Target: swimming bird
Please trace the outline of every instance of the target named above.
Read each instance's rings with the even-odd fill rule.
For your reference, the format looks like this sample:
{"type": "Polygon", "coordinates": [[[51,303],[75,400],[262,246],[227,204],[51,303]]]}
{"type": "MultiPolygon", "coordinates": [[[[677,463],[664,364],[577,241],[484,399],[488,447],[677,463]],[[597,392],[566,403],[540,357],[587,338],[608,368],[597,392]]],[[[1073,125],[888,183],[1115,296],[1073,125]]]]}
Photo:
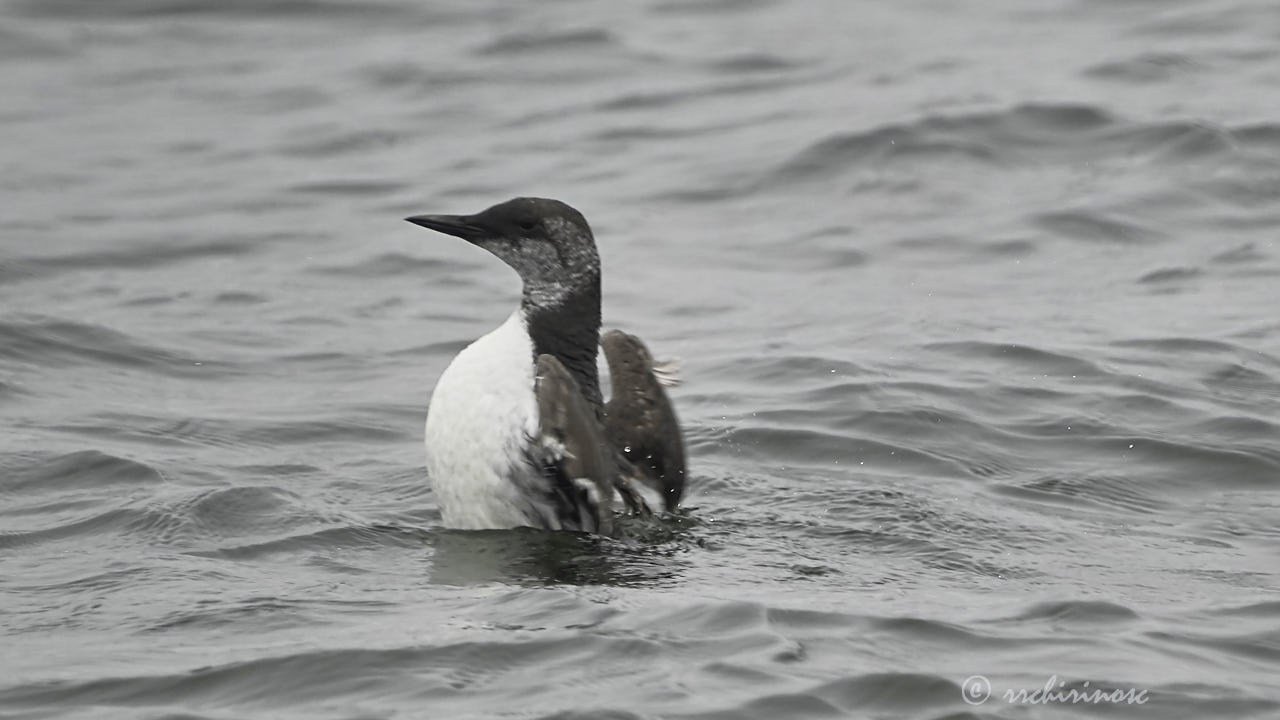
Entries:
{"type": "Polygon", "coordinates": [[[614,381],[613,399],[605,406],[597,365],[601,323],[601,266],[592,231],[582,213],[558,200],[523,197],[504,202],[473,215],[422,215],[406,218],[410,223],[460,238],[491,253],[516,271],[522,282],[522,302],[503,324],[460,351],[437,381],[426,419],[427,466],[446,526],[465,529],[509,528],[522,526],[612,534],[615,494],[635,514],[649,512],[635,485],[638,481],[658,490],[667,509],[673,509],[683,493],[685,468],[680,429],[646,348],[636,337],[608,334],[604,345],[614,381]]]}

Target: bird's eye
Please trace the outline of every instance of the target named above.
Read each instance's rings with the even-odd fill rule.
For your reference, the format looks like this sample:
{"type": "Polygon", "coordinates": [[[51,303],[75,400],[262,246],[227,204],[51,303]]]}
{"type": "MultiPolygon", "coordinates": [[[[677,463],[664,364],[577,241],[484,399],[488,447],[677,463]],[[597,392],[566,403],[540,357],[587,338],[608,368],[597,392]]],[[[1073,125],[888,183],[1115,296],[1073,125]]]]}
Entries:
{"type": "Polygon", "coordinates": [[[535,225],[534,221],[530,219],[525,219],[518,222],[519,229],[526,231],[531,231],[534,229],[535,225]]]}

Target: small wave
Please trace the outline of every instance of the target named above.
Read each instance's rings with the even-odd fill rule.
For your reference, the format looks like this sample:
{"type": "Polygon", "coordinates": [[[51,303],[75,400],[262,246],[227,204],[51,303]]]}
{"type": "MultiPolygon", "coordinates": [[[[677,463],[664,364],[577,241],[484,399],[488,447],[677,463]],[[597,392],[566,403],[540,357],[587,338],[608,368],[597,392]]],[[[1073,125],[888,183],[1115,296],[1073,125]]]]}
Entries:
{"type": "Polygon", "coordinates": [[[250,254],[261,245],[261,240],[245,238],[224,238],[187,245],[141,245],[120,250],[93,250],[64,255],[19,257],[0,264],[0,284],[43,279],[62,273],[74,271],[131,270],[148,269],[201,259],[231,257],[250,254]]]}
{"type": "Polygon", "coordinates": [[[241,486],[210,491],[197,495],[176,508],[193,521],[204,526],[235,534],[264,529],[274,530],[287,524],[291,509],[299,505],[300,498],[294,494],[276,487],[254,486],[241,486]]]}
{"type": "Polygon", "coordinates": [[[255,543],[205,550],[192,551],[191,555],[237,560],[254,560],[282,555],[289,555],[319,550],[332,551],[374,547],[422,547],[428,538],[423,532],[390,526],[344,526],[323,529],[255,543]]]}
{"type": "Polygon", "coordinates": [[[180,377],[195,375],[204,377],[232,370],[230,365],[205,358],[188,357],[161,347],[146,344],[121,332],[97,325],[37,317],[7,321],[0,320],[0,357],[41,366],[102,365],[140,369],[180,377]]]}
{"type": "Polygon", "coordinates": [[[16,586],[12,589],[23,592],[49,593],[55,591],[63,591],[69,594],[84,592],[96,592],[111,591],[129,587],[144,580],[149,573],[149,569],[142,566],[134,566],[126,568],[110,570],[102,572],[94,571],[86,575],[80,575],[70,579],[16,586]]]}
{"type": "Polygon", "coordinates": [[[425,94],[481,82],[491,78],[485,74],[454,68],[445,68],[408,62],[393,62],[368,65],[361,73],[362,77],[376,88],[394,91],[409,90],[425,94]]]}
{"type": "Polygon", "coordinates": [[[1207,524],[1206,527],[1210,534],[1225,538],[1232,544],[1241,541],[1251,541],[1260,540],[1274,546],[1276,541],[1280,541],[1280,528],[1274,522],[1272,518],[1256,517],[1249,517],[1242,515],[1237,517],[1229,517],[1219,518],[1207,524]]]}
{"type": "Polygon", "coordinates": [[[1232,131],[1232,136],[1252,149],[1276,151],[1280,149],[1280,123],[1266,122],[1244,125],[1232,131]]]}
{"type": "Polygon", "coordinates": [[[8,62],[20,62],[26,60],[41,61],[74,56],[74,50],[70,47],[42,37],[34,33],[8,28],[0,28],[0,58],[8,62]]]}
{"type": "Polygon", "coordinates": [[[619,40],[607,30],[596,28],[585,29],[544,32],[526,32],[507,35],[481,47],[478,52],[483,55],[522,55],[533,53],[551,51],[558,53],[577,50],[620,46],[619,40]]]}
{"type": "Polygon", "coordinates": [[[230,664],[167,675],[144,675],[85,681],[66,680],[52,683],[11,687],[0,691],[0,701],[21,706],[65,707],[69,704],[100,706],[154,706],[239,702],[267,696],[283,701],[291,699],[296,702],[349,696],[373,677],[422,654],[411,650],[393,651],[328,650],[230,664]]]}
{"type": "Polygon", "coordinates": [[[1117,133],[1116,140],[1130,143],[1134,152],[1146,154],[1154,161],[1172,164],[1188,161],[1195,161],[1213,157],[1225,157],[1236,151],[1239,139],[1229,130],[1195,121],[1174,121],[1176,122],[1141,124],[1117,133]]]}
{"type": "Polygon", "coordinates": [[[134,523],[144,519],[146,514],[143,510],[131,508],[119,508],[96,512],[89,516],[71,520],[64,520],[55,525],[32,530],[12,531],[0,531],[0,548],[8,549],[66,540],[84,541],[88,538],[100,538],[111,533],[126,530],[134,523]]]}
{"type": "Polygon", "coordinates": [[[389,130],[364,128],[353,130],[345,128],[312,134],[311,138],[303,137],[284,146],[278,151],[282,154],[301,157],[320,158],[327,158],[356,153],[364,154],[392,148],[402,144],[405,138],[401,132],[389,130]]]}
{"type": "Polygon", "coordinates": [[[411,433],[405,427],[398,425],[390,426],[372,419],[364,420],[340,419],[257,421],[245,424],[236,434],[244,441],[256,440],[267,445],[304,445],[331,440],[339,440],[344,442],[383,443],[399,443],[417,439],[416,430],[411,433]]]}
{"type": "Polygon", "coordinates": [[[318,615],[329,612],[360,613],[384,611],[396,604],[383,601],[285,600],[273,596],[250,598],[212,608],[200,608],[177,611],[159,618],[143,631],[160,633],[183,629],[212,629],[250,624],[262,631],[282,628],[306,626],[314,627],[321,620],[318,615]]]}
{"type": "Polygon", "coordinates": [[[91,0],[17,0],[10,4],[20,12],[31,17],[73,20],[104,19],[159,18],[181,16],[217,16],[282,19],[352,17],[365,18],[382,16],[401,17],[407,14],[403,5],[377,2],[340,2],[333,0],[122,0],[109,3],[102,3],[91,0]]]}
{"type": "Polygon", "coordinates": [[[959,137],[943,138],[934,133],[903,126],[891,126],[865,132],[840,135],[821,140],[793,157],[776,170],[766,184],[776,184],[788,181],[829,177],[855,167],[870,165],[881,165],[897,159],[910,158],[939,161],[952,157],[988,163],[998,162],[999,157],[995,148],[959,137]]]}
{"type": "Polygon", "coordinates": [[[848,711],[856,710],[861,714],[869,710],[885,712],[896,711],[920,710],[954,705],[961,696],[961,688],[953,681],[936,675],[912,673],[868,673],[855,677],[828,682],[810,691],[813,695],[828,701],[838,708],[848,711]]]}
{"type": "Polygon", "coordinates": [[[1267,361],[1275,367],[1280,368],[1280,359],[1246,347],[1223,341],[1192,337],[1171,336],[1167,337],[1133,338],[1112,341],[1110,346],[1126,349],[1140,349],[1162,354],[1173,354],[1184,355],[1190,353],[1203,355],[1235,357],[1242,355],[1267,361]]]}
{"type": "Polygon", "coordinates": [[[1165,53],[1147,52],[1127,59],[1108,61],[1093,66],[1085,70],[1085,75],[1099,79],[1132,83],[1148,83],[1163,82],[1180,78],[1204,69],[1187,55],[1176,53],[1165,53]]]}
{"type": "Polygon", "coordinates": [[[1210,6],[1189,6],[1146,15],[1144,21],[1132,30],[1137,34],[1205,40],[1213,36],[1228,35],[1243,31],[1252,25],[1263,24],[1273,21],[1274,17],[1269,6],[1264,4],[1258,6],[1244,5],[1233,8],[1231,12],[1223,12],[1221,8],[1210,6]]]}
{"type": "Polygon", "coordinates": [[[165,496],[152,499],[145,508],[139,509],[121,529],[149,545],[189,549],[193,555],[203,552],[208,556],[221,557],[216,550],[208,551],[209,547],[230,539],[241,542],[251,537],[259,543],[286,542],[288,538],[313,532],[313,528],[333,525],[342,521],[341,514],[318,507],[294,493],[276,487],[257,485],[245,485],[189,492],[177,497],[165,496]]]}
{"type": "Polygon", "coordinates": [[[381,254],[371,258],[364,258],[347,265],[336,265],[308,268],[308,272],[327,275],[346,276],[356,278],[372,278],[402,276],[406,275],[425,278],[445,271],[452,272],[475,269],[478,265],[456,261],[412,256],[401,253],[390,252],[381,254]]]}
{"type": "Polygon", "coordinates": [[[1040,213],[1032,217],[1033,222],[1051,233],[1075,240],[1123,244],[1134,244],[1151,242],[1165,238],[1164,234],[1131,220],[1110,217],[1098,211],[1078,209],[1040,213]]]}
{"type": "MultiPolygon", "coordinates": [[[[1240,230],[1268,229],[1276,226],[1278,216],[1274,211],[1274,199],[1280,195],[1280,174],[1268,175],[1258,172],[1236,168],[1229,172],[1203,177],[1194,183],[1194,187],[1206,196],[1230,208],[1237,208],[1237,212],[1228,213],[1216,218],[1210,217],[1211,222],[1234,234],[1240,230]]],[[[1258,261],[1268,259],[1268,255],[1255,248],[1253,252],[1243,251],[1240,256],[1247,258],[1256,252],[1258,261]]]]}
{"type": "Polygon", "coordinates": [[[1276,665],[1280,665],[1280,632],[1273,631],[1269,632],[1252,632],[1240,635],[1215,635],[1200,633],[1155,631],[1147,633],[1148,638],[1163,642],[1202,649],[1215,649],[1234,657],[1276,665]]]}
{"type": "Polygon", "coordinates": [[[1242,415],[1240,416],[1220,416],[1197,422],[1191,427],[1191,431],[1203,437],[1212,437],[1233,438],[1238,441],[1248,439],[1259,441],[1272,441],[1280,436],[1280,426],[1273,420],[1242,415]]]}
{"type": "Polygon", "coordinates": [[[749,74],[791,71],[806,66],[803,63],[776,55],[765,53],[746,53],[710,61],[707,65],[710,69],[728,74],[749,74]]]}
{"type": "Polygon", "coordinates": [[[291,463],[265,465],[253,464],[239,466],[237,469],[245,473],[256,475],[265,475],[275,477],[290,477],[302,475],[315,475],[321,472],[320,468],[312,465],[291,463]]]}
{"type": "MultiPolygon", "coordinates": [[[[721,81],[670,90],[646,91],[628,91],[598,103],[594,107],[597,111],[613,113],[632,113],[636,111],[664,109],[684,104],[692,100],[720,96],[751,94],[767,91],[785,85],[787,79],[779,78],[757,78],[732,81],[721,81]]],[[[720,188],[704,190],[711,193],[722,192],[727,193],[733,190],[720,188]]]]}
{"type": "MultiPolygon", "coordinates": [[[[1064,538],[1047,535],[1031,537],[994,523],[989,516],[950,510],[923,496],[904,494],[887,504],[878,502],[873,493],[841,491],[838,495],[829,491],[832,481],[829,474],[820,479],[780,492],[774,491],[769,508],[785,510],[791,505],[810,507],[820,503],[825,507],[822,522],[804,524],[791,530],[818,540],[830,552],[906,559],[914,566],[928,569],[928,576],[964,578],[985,577],[1005,580],[1038,577],[1041,572],[1007,560],[1009,551],[1048,550],[1064,538]],[[1003,548],[999,554],[977,549],[982,546],[1003,548]]],[[[920,472],[881,472],[872,477],[919,480],[920,472]]],[[[770,517],[771,532],[784,531],[782,523],[770,517]]],[[[915,582],[907,575],[902,582],[915,582]]]]}
{"type": "Polygon", "coordinates": [[[1072,600],[1040,603],[1013,617],[1012,620],[1019,622],[1042,622],[1080,624],[1111,623],[1123,623],[1136,620],[1141,617],[1137,612],[1125,606],[1105,601],[1072,600]]]}
{"type": "Polygon", "coordinates": [[[1210,609],[1209,614],[1216,616],[1260,618],[1265,619],[1280,619],[1280,600],[1266,601],[1238,606],[1210,609]]]}
{"type": "Polygon", "coordinates": [[[771,271],[776,272],[779,267],[803,271],[825,271],[840,272],[871,263],[871,254],[851,246],[856,242],[856,233],[852,227],[838,226],[818,229],[799,236],[792,242],[774,243],[760,248],[749,258],[726,258],[725,262],[763,261],[771,271]],[[803,246],[804,252],[796,252],[797,246],[803,246]]]}
{"type": "Polygon", "coordinates": [[[267,296],[261,294],[235,291],[230,291],[217,294],[212,299],[214,303],[222,305],[258,305],[268,302],[267,296]]]}
{"type": "MultiPolygon", "coordinates": [[[[813,684],[812,679],[802,683],[808,688],[781,692],[750,693],[747,699],[734,702],[727,697],[713,709],[679,714],[687,720],[723,720],[727,718],[754,720],[771,720],[775,718],[829,718],[874,716],[901,717],[976,718],[962,702],[962,689],[955,680],[934,674],[897,672],[868,672],[813,684]]],[[[752,672],[735,665],[723,664],[726,679],[735,686],[769,688],[782,684],[781,679],[760,671],[752,672]]]]}
{"type": "MultiPolygon", "coordinates": [[[[1047,104],[1017,106],[1003,110],[953,115],[932,115],[910,123],[890,124],[858,131],[832,134],[809,145],[756,182],[745,184],[747,191],[795,182],[828,179],[858,168],[881,168],[897,163],[914,161],[924,164],[964,162],[987,166],[1074,165],[1117,158],[1130,165],[1137,159],[1174,164],[1235,153],[1238,146],[1274,148],[1280,145],[1273,125],[1256,125],[1225,129],[1194,120],[1137,121],[1116,117],[1099,107],[1087,105],[1047,104]]],[[[1122,228],[1109,227],[1109,236],[1122,228]]],[[[1128,237],[1130,230],[1118,234],[1128,237]]]]}
{"type": "Polygon", "coordinates": [[[666,14],[695,15],[712,15],[747,12],[764,8],[774,5],[777,0],[681,0],[677,2],[659,2],[650,8],[655,12],[666,14]]]}
{"type": "Polygon", "coordinates": [[[1262,262],[1268,258],[1266,254],[1260,251],[1254,243],[1245,243],[1214,255],[1210,261],[1217,264],[1233,265],[1238,264],[1250,264],[1262,262]]]}
{"type": "Polygon", "coordinates": [[[126,413],[96,413],[85,418],[83,422],[58,425],[55,429],[87,436],[136,441],[162,446],[192,446],[248,449],[332,441],[377,443],[382,442],[403,442],[410,437],[397,419],[385,414],[385,407],[370,410],[368,417],[353,417],[349,414],[339,418],[307,417],[298,419],[284,418],[204,418],[190,417],[172,418],[126,413]]]}
{"type": "Polygon", "coordinates": [[[147,485],[164,482],[164,476],[159,470],[143,463],[114,456],[95,450],[84,450],[53,457],[13,473],[3,484],[3,491],[10,493],[23,493],[63,492],[99,488],[106,485],[147,485]]]}
{"type": "Polygon", "coordinates": [[[610,142],[627,142],[634,141],[669,140],[702,136],[715,133],[728,127],[727,125],[698,126],[688,127],[665,127],[649,124],[603,127],[591,136],[595,140],[610,142]]]}
{"type": "Polygon", "coordinates": [[[899,636],[919,642],[924,642],[935,645],[948,644],[958,647],[992,647],[1021,645],[1021,641],[982,632],[956,623],[921,617],[884,617],[871,619],[869,626],[864,632],[882,633],[888,636],[899,636]]]}
{"type": "Polygon", "coordinates": [[[1122,477],[1068,475],[1045,477],[1013,485],[1005,485],[998,489],[1004,494],[1050,502],[1087,502],[1109,509],[1119,509],[1149,513],[1157,512],[1169,505],[1165,502],[1154,496],[1143,483],[1122,477]]]}
{"type": "Polygon", "coordinates": [[[1039,374],[1062,377],[1101,379],[1110,378],[1111,374],[1090,360],[1065,353],[1014,343],[995,343],[983,341],[952,341],[926,344],[924,350],[962,356],[967,358],[994,361],[1019,367],[1039,374]]]}
{"type": "Polygon", "coordinates": [[[840,463],[848,468],[907,473],[946,477],[953,476],[960,469],[952,462],[913,448],[816,430],[772,427],[737,427],[727,433],[717,454],[726,454],[755,458],[758,462],[780,464],[796,467],[827,467],[840,463]]]}
{"type": "Polygon", "coordinates": [[[647,720],[645,716],[639,715],[629,711],[613,709],[593,709],[589,711],[568,710],[556,712],[552,714],[539,717],[535,720],[647,720]]]}
{"type": "Polygon", "coordinates": [[[26,393],[17,385],[10,381],[0,380],[0,399],[14,399],[26,393]]]}
{"type": "MultiPolygon", "coordinates": [[[[671,114],[667,114],[625,124],[604,124],[590,135],[591,139],[608,143],[620,143],[652,141],[665,141],[712,136],[778,119],[782,112],[771,116],[738,116],[726,118],[702,119],[698,121],[690,122],[671,114]]],[[[725,197],[733,195],[733,188],[701,188],[688,191],[695,193],[723,193],[725,197]]],[[[616,99],[624,104],[634,100],[646,102],[635,96],[624,96],[616,99]]]]}
{"type": "Polygon", "coordinates": [[[343,197],[356,197],[389,195],[403,190],[408,187],[406,183],[381,180],[364,180],[350,179],[346,180],[318,181],[299,184],[286,189],[290,192],[311,195],[329,195],[343,197]]]}
{"type": "Polygon", "coordinates": [[[803,377],[812,383],[827,385],[835,381],[864,377],[871,374],[867,369],[848,359],[811,355],[768,355],[739,358],[707,369],[720,375],[744,381],[747,386],[773,386],[783,382],[791,383],[803,377]]]}
{"type": "Polygon", "coordinates": [[[1203,383],[1216,394],[1226,397],[1255,403],[1261,397],[1280,399],[1280,380],[1256,368],[1235,362],[1214,369],[1202,379],[1203,383]]]}
{"type": "Polygon", "coordinates": [[[910,124],[894,124],[859,132],[839,134],[819,141],[783,164],[775,173],[778,180],[796,180],[827,176],[851,166],[878,165],[900,158],[940,159],[949,156],[986,163],[1010,162],[1012,151],[1034,153],[1079,143],[1100,129],[1110,127],[1116,122],[1109,114],[1090,105],[1056,105],[1021,105],[1009,110],[952,116],[931,116],[910,124]]]}
{"type": "Polygon", "coordinates": [[[1204,275],[1203,271],[1197,268],[1187,267],[1163,268],[1149,272],[1141,276],[1137,282],[1141,284],[1169,284],[1198,278],[1204,275]]]}
{"type": "Polygon", "coordinates": [[[409,357],[414,358],[437,357],[451,358],[472,342],[470,338],[451,340],[430,343],[423,345],[417,345],[398,349],[388,350],[387,354],[392,357],[409,357]]]}
{"type": "Polygon", "coordinates": [[[1233,447],[1229,445],[1209,445],[1187,440],[1172,440],[1150,437],[1121,437],[1103,440],[1098,448],[1121,456],[1128,453],[1143,461],[1144,473],[1187,487],[1204,488],[1206,478],[1214,478],[1214,487],[1266,488],[1280,486],[1280,451],[1257,447],[1233,447]]]}

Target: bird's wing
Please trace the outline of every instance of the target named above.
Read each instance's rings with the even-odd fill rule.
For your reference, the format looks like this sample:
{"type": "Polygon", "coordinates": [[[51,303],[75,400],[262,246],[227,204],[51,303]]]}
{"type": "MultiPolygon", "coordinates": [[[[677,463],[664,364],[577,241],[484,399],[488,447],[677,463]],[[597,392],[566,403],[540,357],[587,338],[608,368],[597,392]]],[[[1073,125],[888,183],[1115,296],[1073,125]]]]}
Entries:
{"type": "Polygon", "coordinates": [[[607,534],[612,534],[612,509],[614,482],[617,472],[613,457],[594,409],[584,398],[576,382],[560,361],[551,355],[542,354],[536,360],[535,394],[539,415],[539,431],[530,446],[532,455],[530,459],[550,482],[551,500],[562,528],[607,534]]]}
{"type": "Polygon", "coordinates": [[[662,488],[654,487],[647,474],[630,462],[620,449],[614,448],[614,460],[618,470],[614,480],[614,488],[625,505],[627,512],[633,516],[648,517],[652,515],[652,511],[644,497],[638,490],[638,484],[649,485],[655,492],[662,493],[662,488]]]}
{"type": "Polygon", "coordinates": [[[637,337],[617,330],[612,330],[602,336],[601,343],[610,369],[611,395],[606,407],[605,424],[610,443],[638,470],[636,478],[658,491],[668,512],[676,508],[684,492],[686,468],[682,433],[672,405],[663,388],[663,373],[658,372],[647,348],[637,337]]]}

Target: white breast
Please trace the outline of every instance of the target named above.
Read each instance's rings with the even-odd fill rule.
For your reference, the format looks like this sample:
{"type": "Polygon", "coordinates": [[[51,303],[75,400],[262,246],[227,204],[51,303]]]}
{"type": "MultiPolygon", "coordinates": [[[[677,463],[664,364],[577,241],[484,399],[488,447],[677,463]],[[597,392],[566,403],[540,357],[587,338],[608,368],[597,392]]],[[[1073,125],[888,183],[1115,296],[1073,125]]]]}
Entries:
{"type": "Polygon", "coordinates": [[[532,472],[522,451],[527,438],[537,435],[538,419],[534,389],[533,347],[518,309],[503,325],[471,344],[457,355],[441,376],[433,395],[426,422],[427,465],[446,526],[464,529],[507,528],[530,524],[518,484],[512,482],[513,475],[532,472]]]}

